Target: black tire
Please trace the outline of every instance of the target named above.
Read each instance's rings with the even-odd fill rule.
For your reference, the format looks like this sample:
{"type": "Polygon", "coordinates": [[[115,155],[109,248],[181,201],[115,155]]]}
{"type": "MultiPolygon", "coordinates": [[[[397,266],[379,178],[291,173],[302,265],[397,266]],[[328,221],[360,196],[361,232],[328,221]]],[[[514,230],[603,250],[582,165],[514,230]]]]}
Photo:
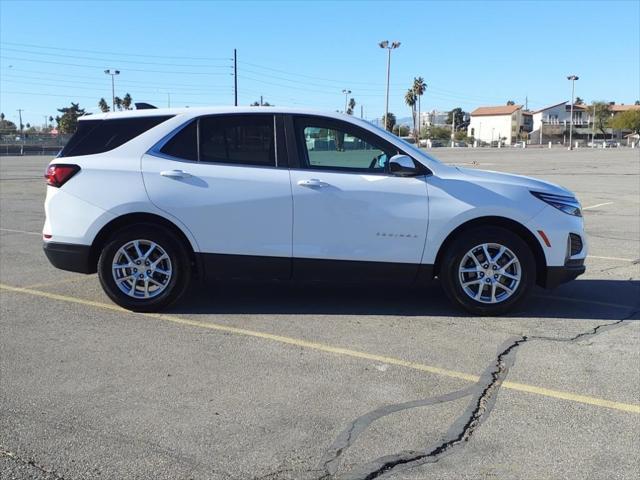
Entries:
{"type": "Polygon", "coordinates": [[[188,289],[191,278],[191,260],[185,247],[175,235],[159,226],[147,224],[138,224],[118,231],[107,241],[102,250],[98,262],[98,274],[101,285],[106,294],[117,304],[126,309],[139,312],[150,312],[159,311],[168,307],[178,301],[188,289]],[[163,291],[151,298],[135,298],[129,295],[119,288],[112,272],[112,264],[119,249],[134,240],[145,240],[157,243],[169,258],[171,267],[171,275],[163,291]]]}
{"type": "Polygon", "coordinates": [[[439,268],[439,275],[445,293],[454,304],[476,315],[489,316],[501,315],[511,310],[517,305],[524,301],[534,288],[536,279],[536,265],[533,253],[525,241],[518,235],[504,228],[487,226],[474,228],[461,233],[446,250],[439,268]],[[473,298],[464,291],[460,277],[459,268],[466,254],[477,246],[491,243],[502,245],[515,254],[520,265],[520,281],[511,295],[498,303],[484,303],[473,298]]]}

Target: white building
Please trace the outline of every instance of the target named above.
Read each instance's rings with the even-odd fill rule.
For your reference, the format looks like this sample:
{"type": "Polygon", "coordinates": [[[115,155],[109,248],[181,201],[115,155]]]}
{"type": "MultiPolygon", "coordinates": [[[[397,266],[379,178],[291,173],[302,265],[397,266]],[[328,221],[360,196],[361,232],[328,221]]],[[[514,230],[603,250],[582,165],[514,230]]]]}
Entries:
{"type": "Polygon", "coordinates": [[[435,126],[442,127],[448,125],[447,120],[449,112],[448,112],[434,110],[430,112],[421,112],[420,117],[420,127],[426,127],[435,126]]]}
{"type": "Polygon", "coordinates": [[[523,124],[522,105],[504,105],[498,106],[480,107],[470,113],[470,121],[468,129],[468,136],[473,136],[476,140],[488,143],[498,142],[501,138],[505,144],[510,144],[515,142],[523,124]]]}

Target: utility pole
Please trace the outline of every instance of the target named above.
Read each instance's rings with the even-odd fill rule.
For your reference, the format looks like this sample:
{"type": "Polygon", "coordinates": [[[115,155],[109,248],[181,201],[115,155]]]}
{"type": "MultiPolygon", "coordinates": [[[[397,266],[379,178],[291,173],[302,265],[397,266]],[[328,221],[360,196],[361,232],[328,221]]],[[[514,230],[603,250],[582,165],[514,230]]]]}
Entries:
{"type": "Polygon", "coordinates": [[[237,67],[237,51],[238,50],[234,49],[234,59],[233,57],[234,63],[233,67],[234,69],[234,106],[238,107],[238,88],[237,67]]]}
{"type": "Polygon", "coordinates": [[[20,133],[22,136],[23,131],[22,114],[23,109],[18,109],[19,117],[19,123],[20,133]]]}
{"type": "Polygon", "coordinates": [[[596,110],[595,101],[593,107],[592,127],[592,146],[590,147],[594,148],[595,144],[595,128],[596,114],[596,110]]]}
{"type": "Polygon", "coordinates": [[[580,78],[576,75],[567,76],[567,80],[571,80],[572,84],[572,95],[571,99],[570,118],[570,122],[569,143],[569,150],[573,150],[572,139],[573,120],[574,98],[574,93],[575,81],[580,78]]]}
{"type": "Polygon", "coordinates": [[[398,48],[400,46],[400,42],[394,41],[389,46],[389,42],[386,40],[379,43],[379,47],[388,50],[387,74],[386,91],[386,102],[383,128],[387,131],[387,121],[389,106],[389,94],[390,74],[390,70],[391,50],[398,48]]]}
{"type": "Polygon", "coordinates": [[[362,119],[364,118],[363,109],[363,105],[361,105],[360,110],[360,118],[362,119]]]}
{"type": "Polygon", "coordinates": [[[528,111],[528,96],[526,96],[525,99],[525,111],[528,111]]]}
{"type": "Polygon", "coordinates": [[[115,70],[107,69],[108,70],[104,70],[104,73],[111,76],[112,90],[112,111],[115,111],[115,84],[114,80],[115,76],[119,75],[120,71],[119,70],[115,70]]]}
{"type": "Polygon", "coordinates": [[[451,147],[453,148],[455,145],[455,109],[451,112],[452,119],[452,123],[451,142],[451,147]]]}
{"type": "Polygon", "coordinates": [[[45,129],[48,128],[48,117],[47,115],[43,115],[43,116],[45,120],[44,127],[45,129]]]}
{"type": "Polygon", "coordinates": [[[260,106],[263,106],[263,97],[261,94],[260,99],[260,106]]]}

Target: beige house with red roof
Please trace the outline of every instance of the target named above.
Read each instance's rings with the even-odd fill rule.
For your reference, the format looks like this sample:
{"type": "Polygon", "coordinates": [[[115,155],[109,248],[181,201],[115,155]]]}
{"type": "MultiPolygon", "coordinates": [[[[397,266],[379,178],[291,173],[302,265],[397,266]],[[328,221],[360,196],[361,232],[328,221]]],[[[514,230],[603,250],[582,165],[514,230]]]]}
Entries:
{"type": "Polygon", "coordinates": [[[479,107],[470,113],[470,123],[468,129],[468,135],[473,137],[477,140],[487,143],[492,143],[502,139],[503,143],[508,145],[514,143],[518,138],[518,134],[523,130],[525,122],[524,120],[525,114],[522,109],[522,105],[503,105],[501,106],[493,106],[479,107]]]}

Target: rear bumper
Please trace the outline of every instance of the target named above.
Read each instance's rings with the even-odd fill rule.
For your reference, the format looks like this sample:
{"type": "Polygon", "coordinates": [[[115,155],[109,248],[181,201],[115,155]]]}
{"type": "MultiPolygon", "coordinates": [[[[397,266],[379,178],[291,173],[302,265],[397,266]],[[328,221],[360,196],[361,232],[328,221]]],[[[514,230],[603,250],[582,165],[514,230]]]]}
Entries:
{"type": "Polygon", "coordinates": [[[45,242],[43,246],[45,255],[53,266],[60,269],[69,271],[88,274],[97,272],[95,262],[91,262],[91,247],[87,245],[83,245],[49,242],[45,242]]]}
{"type": "Polygon", "coordinates": [[[584,273],[586,269],[584,265],[584,259],[579,259],[577,260],[568,260],[564,266],[553,266],[547,267],[545,276],[541,285],[546,288],[554,288],[559,285],[571,281],[584,273]]]}

